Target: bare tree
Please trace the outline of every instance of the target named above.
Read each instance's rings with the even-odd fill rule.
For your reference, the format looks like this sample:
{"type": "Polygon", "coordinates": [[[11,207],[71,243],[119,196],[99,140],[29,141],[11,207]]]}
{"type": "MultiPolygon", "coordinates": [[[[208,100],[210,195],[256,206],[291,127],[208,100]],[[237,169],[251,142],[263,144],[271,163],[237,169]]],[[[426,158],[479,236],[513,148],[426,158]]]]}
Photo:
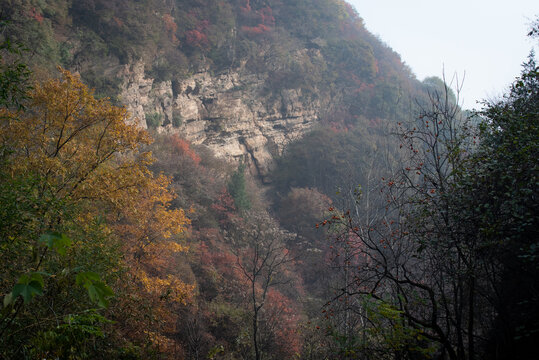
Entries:
{"type": "Polygon", "coordinates": [[[454,195],[467,160],[475,145],[474,136],[458,104],[458,94],[453,100],[448,86],[443,91],[430,91],[429,100],[418,104],[420,110],[417,118],[407,123],[399,123],[398,132],[401,148],[406,152],[402,168],[391,177],[384,180],[381,190],[386,202],[382,209],[358,206],[352,211],[335,212],[332,218],[328,220],[336,234],[335,239],[342,252],[340,262],[349,270],[354,269],[354,276],[348,275],[349,280],[333,300],[357,297],[364,299],[363,307],[357,308],[357,314],[365,317],[365,307],[370,308],[371,316],[366,316],[365,321],[379,330],[376,334],[382,334],[388,328],[392,329],[389,346],[394,358],[407,358],[413,353],[427,355],[437,352],[442,358],[457,359],[476,359],[476,345],[489,324],[482,319],[488,318],[492,308],[488,294],[492,293],[496,266],[485,253],[477,233],[470,230],[460,214],[454,195]],[[384,315],[376,318],[372,312],[384,315]]]}
{"type": "Polygon", "coordinates": [[[273,287],[289,283],[288,279],[283,275],[287,266],[293,259],[285,245],[287,241],[293,238],[293,234],[280,229],[277,223],[266,213],[249,214],[242,223],[237,224],[229,234],[229,239],[233,242],[237,259],[237,265],[248,282],[250,305],[252,313],[252,340],[256,360],[260,360],[263,355],[261,327],[260,325],[262,310],[266,303],[269,289],[273,287]]]}

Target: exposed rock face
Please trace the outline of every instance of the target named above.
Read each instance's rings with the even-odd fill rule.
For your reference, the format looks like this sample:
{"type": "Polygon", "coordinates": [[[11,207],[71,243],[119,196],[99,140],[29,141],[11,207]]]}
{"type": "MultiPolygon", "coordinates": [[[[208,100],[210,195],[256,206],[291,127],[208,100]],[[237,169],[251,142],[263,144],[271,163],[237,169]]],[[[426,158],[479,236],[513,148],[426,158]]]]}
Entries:
{"type": "Polygon", "coordinates": [[[271,168],[274,156],[279,155],[287,143],[301,136],[318,120],[322,103],[310,95],[306,96],[301,89],[285,89],[269,91],[265,86],[267,74],[245,74],[240,70],[214,76],[207,72],[198,73],[175,84],[174,89],[170,81],[158,82],[146,77],[144,71],[144,64],[137,63],[123,68],[121,76],[125,79],[120,98],[132,115],[134,121],[141,127],[147,127],[145,117],[149,116],[161,122],[157,129],[161,132],[176,133],[196,144],[203,144],[214,150],[217,155],[232,161],[245,160],[253,172],[264,178],[271,168]]]}

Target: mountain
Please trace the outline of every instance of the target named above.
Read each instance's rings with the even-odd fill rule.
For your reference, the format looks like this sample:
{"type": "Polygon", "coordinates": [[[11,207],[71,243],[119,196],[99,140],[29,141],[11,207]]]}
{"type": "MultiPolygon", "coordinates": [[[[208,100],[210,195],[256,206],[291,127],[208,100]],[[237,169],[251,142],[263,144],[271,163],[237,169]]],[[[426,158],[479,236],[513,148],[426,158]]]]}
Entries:
{"type": "Polygon", "coordinates": [[[79,1],[59,0],[44,2],[29,0],[3,1],[1,14],[10,21],[6,33],[13,39],[22,41],[32,52],[32,65],[40,72],[54,72],[57,65],[78,73],[99,95],[111,97],[116,103],[125,105],[132,115],[132,120],[141,126],[154,128],[163,133],[177,133],[196,145],[203,144],[225,159],[247,162],[252,172],[265,178],[274,166],[274,158],[282,154],[285,146],[319,125],[337,128],[381,127],[387,119],[396,120],[409,111],[410,100],[425,93],[421,85],[396,53],[366,30],[359,14],[344,0],[157,0],[129,1],[83,0],[79,1]]]}
{"type": "Polygon", "coordinates": [[[4,277],[0,278],[0,294],[5,294],[0,333],[0,358],[66,358],[293,359],[342,359],[371,353],[374,345],[383,356],[405,349],[431,351],[415,329],[399,329],[398,308],[352,299],[362,310],[353,317],[347,302],[328,304],[351,281],[341,245],[325,226],[337,219],[334,210],[351,202],[359,216],[369,212],[364,207],[387,209],[385,193],[378,197],[382,179],[398,157],[399,141],[388,135],[401,121],[415,126],[417,109],[428,104],[429,94],[444,94],[444,83],[432,77],[420,83],[395,52],[365,29],[359,13],[343,0],[3,0],[1,10],[0,65],[1,83],[11,85],[0,96],[2,126],[0,130],[0,238],[10,240],[0,255],[4,277]],[[35,85],[29,98],[22,96],[27,73],[23,64],[29,64],[35,85]],[[19,53],[8,45],[19,43],[28,49],[19,53]],[[376,314],[364,325],[363,310],[376,314]],[[358,205],[363,193],[367,201],[358,205]]]}

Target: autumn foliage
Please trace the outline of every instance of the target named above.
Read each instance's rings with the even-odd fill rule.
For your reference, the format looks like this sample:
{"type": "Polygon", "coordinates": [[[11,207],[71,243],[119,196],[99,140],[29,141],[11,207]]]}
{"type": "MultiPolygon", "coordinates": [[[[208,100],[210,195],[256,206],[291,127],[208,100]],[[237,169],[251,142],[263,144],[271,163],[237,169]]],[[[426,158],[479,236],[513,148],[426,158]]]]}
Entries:
{"type": "Polygon", "coordinates": [[[210,25],[209,20],[201,20],[197,22],[197,23],[194,29],[192,29],[186,32],[186,42],[191,46],[202,49],[209,45],[208,37],[206,33],[210,25]]]}
{"type": "MultiPolygon", "coordinates": [[[[13,250],[1,255],[4,270],[28,271],[32,268],[53,273],[58,266],[97,270],[112,281],[110,285],[122,300],[113,302],[110,315],[117,320],[115,327],[132,329],[124,335],[135,341],[152,341],[174,343],[161,332],[171,328],[164,325],[141,337],[145,324],[133,322],[119,314],[130,314],[137,305],[122,297],[129,294],[144,298],[156,307],[155,322],[166,324],[165,318],[170,317],[170,304],[187,304],[195,286],[184,283],[170,266],[177,258],[175,254],[185,252],[188,248],[181,243],[181,234],[185,232],[189,221],[182,209],[170,209],[170,202],[176,197],[169,189],[170,179],[163,175],[154,175],[148,168],[152,161],[151,154],[140,151],[142,146],[151,142],[149,134],[126,121],[128,115],[125,109],[113,106],[105,99],[97,100],[79,78],[65,70],[60,69],[61,78],[35,84],[24,111],[0,110],[0,145],[3,151],[3,163],[2,174],[10,192],[16,193],[20,204],[32,204],[37,221],[10,224],[13,250]],[[46,248],[37,267],[28,262],[28,249],[36,246],[40,234],[47,231],[66,232],[74,241],[63,240],[60,256],[67,252],[65,259],[47,255],[46,248]],[[110,261],[112,268],[103,267],[101,261],[110,261]],[[112,274],[122,268],[123,276],[112,274]],[[16,185],[22,181],[28,184],[21,188],[16,185]],[[93,263],[84,256],[93,255],[93,263]],[[123,257],[115,254],[119,249],[123,257]]],[[[50,317],[49,310],[56,314],[65,314],[83,306],[85,300],[75,299],[74,305],[44,308],[37,307],[44,318],[50,317]]],[[[42,286],[66,286],[56,280],[66,275],[54,275],[42,286]]],[[[0,283],[2,293],[13,284],[8,277],[0,283]]],[[[20,323],[28,322],[30,314],[17,311],[20,323]]],[[[43,301],[53,301],[55,294],[50,293],[43,301]]],[[[39,336],[30,331],[27,336],[39,336]]]]}
{"type": "Polygon", "coordinates": [[[249,36],[254,36],[259,35],[270,32],[275,25],[275,19],[273,15],[272,9],[268,6],[253,11],[250,4],[250,0],[246,0],[245,5],[240,7],[242,15],[248,23],[257,24],[253,26],[245,25],[244,24],[241,28],[242,31],[249,36]]]}
{"type": "MultiPolygon", "coordinates": [[[[515,85],[511,96],[483,113],[486,135],[462,152],[459,143],[445,151],[447,161],[432,156],[448,131],[465,128],[433,121],[432,115],[410,116],[444,85],[433,77],[420,83],[393,50],[367,31],[357,11],[344,0],[144,0],[21,0],[4,2],[0,38],[24,40],[22,47],[3,41],[0,47],[0,224],[0,358],[118,359],[320,359],[449,357],[453,341],[465,357],[467,344],[475,344],[475,359],[483,347],[498,355],[500,343],[510,359],[516,348],[535,349],[537,284],[536,187],[535,118],[525,109],[537,103],[537,66],[529,63],[530,72],[515,85]],[[201,121],[211,125],[214,107],[205,102],[209,89],[202,83],[185,87],[191,76],[218,79],[219,91],[208,97],[242,102],[258,117],[275,121],[273,132],[312,128],[300,138],[285,137],[265,145],[275,159],[262,185],[255,176],[257,152],[236,157],[233,165],[213,153],[216,138],[188,140],[181,131],[201,121]],[[120,102],[125,70],[137,59],[145,63],[144,74],[155,86],[140,104],[146,110],[168,113],[169,104],[158,87],[171,85],[172,127],[163,122],[154,135],[129,124],[127,111],[102,98],[107,95],[120,102]],[[16,76],[23,63],[10,67],[25,46],[33,51],[27,60],[42,79],[58,76],[25,88],[16,76]],[[183,116],[182,95],[197,103],[200,119],[183,116]],[[399,161],[399,144],[409,161],[396,177],[385,173],[399,161]],[[432,176],[446,170],[463,181],[442,182],[432,176]],[[487,300],[486,280],[503,292],[487,300]],[[393,124],[404,138],[395,143],[387,133],[393,124]],[[406,200],[403,212],[389,213],[396,201],[406,200]],[[411,206],[418,206],[407,224],[396,218],[409,213],[411,206]],[[79,76],[64,70],[55,71],[57,63],[81,72],[79,76]],[[400,196],[404,186],[416,191],[414,197],[400,196]],[[448,164],[457,159],[468,166],[450,169],[448,164]],[[484,151],[474,157],[472,148],[484,151]],[[459,226],[440,226],[445,221],[459,226]]],[[[245,131],[238,128],[225,136],[242,137],[245,131]]]]}
{"type": "Polygon", "coordinates": [[[175,20],[170,14],[165,14],[164,16],[163,14],[163,19],[165,26],[165,28],[173,44],[178,44],[179,42],[176,36],[176,33],[178,29],[177,23],[176,25],[175,20]]]}
{"type": "Polygon", "coordinates": [[[199,155],[192,149],[187,141],[181,138],[176,134],[172,136],[171,141],[171,145],[174,151],[180,153],[178,154],[184,155],[188,157],[197,165],[200,163],[201,159],[199,155]]]}

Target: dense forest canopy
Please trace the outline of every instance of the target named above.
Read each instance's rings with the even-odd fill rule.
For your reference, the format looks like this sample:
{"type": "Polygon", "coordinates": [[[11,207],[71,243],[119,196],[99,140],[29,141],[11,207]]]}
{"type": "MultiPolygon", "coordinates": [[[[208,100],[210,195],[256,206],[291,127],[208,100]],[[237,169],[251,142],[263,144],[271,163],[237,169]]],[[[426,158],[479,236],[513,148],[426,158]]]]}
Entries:
{"type": "MultiPolygon", "coordinates": [[[[0,292],[0,357],[8,359],[396,359],[524,359],[534,352],[539,333],[538,192],[539,68],[532,53],[505,96],[471,113],[460,108],[459,92],[434,76],[419,82],[395,52],[365,29],[359,13],[343,0],[52,0],[5,0],[0,6],[0,292]],[[166,125],[160,112],[146,113],[147,130],[135,125],[118,97],[125,80],[118,69],[143,63],[145,77],[170,84],[173,95],[200,91],[199,84],[186,90],[181,83],[201,72],[217,78],[235,71],[258,81],[256,88],[243,84],[224,91],[270,102],[292,89],[303,98],[295,104],[321,102],[315,124],[274,154],[266,179],[249,170],[249,153],[234,162],[191,140],[181,132],[181,116],[166,125]]],[[[528,35],[537,41],[539,28],[536,20],[528,35]]]]}

